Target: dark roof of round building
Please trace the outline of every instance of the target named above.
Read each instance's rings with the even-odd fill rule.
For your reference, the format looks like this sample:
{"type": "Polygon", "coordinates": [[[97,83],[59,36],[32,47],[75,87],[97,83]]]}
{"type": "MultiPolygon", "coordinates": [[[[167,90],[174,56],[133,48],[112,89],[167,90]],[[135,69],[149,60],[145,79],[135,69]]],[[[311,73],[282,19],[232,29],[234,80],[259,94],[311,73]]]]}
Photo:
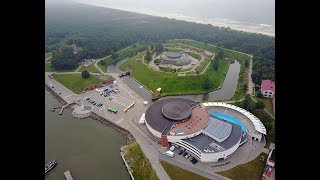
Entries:
{"type": "Polygon", "coordinates": [[[146,111],[145,116],[146,122],[150,127],[159,132],[168,131],[169,131],[172,126],[173,125],[178,121],[169,119],[163,115],[162,110],[163,106],[171,102],[180,102],[188,105],[189,107],[196,102],[192,100],[181,98],[169,98],[165,99],[159,100],[152,104],[146,111]]]}
{"type": "Polygon", "coordinates": [[[188,118],[191,114],[192,110],[186,103],[180,102],[170,102],[166,104],[162,107],[162,114],[167,118],[176,121],[182,120],[188,118]]]}

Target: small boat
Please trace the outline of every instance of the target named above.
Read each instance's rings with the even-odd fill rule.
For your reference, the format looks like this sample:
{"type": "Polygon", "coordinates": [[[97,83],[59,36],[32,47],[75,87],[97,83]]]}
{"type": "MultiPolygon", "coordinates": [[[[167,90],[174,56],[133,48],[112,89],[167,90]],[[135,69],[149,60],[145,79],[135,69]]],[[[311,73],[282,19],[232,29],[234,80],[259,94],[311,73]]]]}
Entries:
{"type": "Polygon", "coordinates": [[[57,162],[58,161],[54,160],[52,161],[51,161],[45,165],[45,173],[46,173],[52,169],[57,163],[57,162]]]}

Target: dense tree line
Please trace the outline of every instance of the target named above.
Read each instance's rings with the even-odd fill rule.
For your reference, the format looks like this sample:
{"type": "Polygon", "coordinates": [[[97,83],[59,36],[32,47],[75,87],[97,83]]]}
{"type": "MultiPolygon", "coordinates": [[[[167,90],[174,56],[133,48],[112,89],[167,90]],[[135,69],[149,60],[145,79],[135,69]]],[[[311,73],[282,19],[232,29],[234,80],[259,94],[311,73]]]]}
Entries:
{"type": "Polygon", "coordinates": [[[253,83],[260,85],[262,80],[265,79],[275,80],[274,75],[275,67],[274,60],[267,59],[260,57],[253,56],[253,65],[252,70],[253,68],[252,75],[251,74],[253,83]]]}
{"type": "Polygon", "coordinates": [[[147,51],[146,55],[145,56],[145,61],[146,59],[149,63],[152,59],[152,56],[150,52],[151,51],[147,51]]]}
{"type": "MultiPolygon", "coordinates": [[[[258,58],[254,60],[256,64],[265,65],[266,71],[260,71],[263,73],[269,72],[274,77],[274,70],[271,65],[274,61],[274,52],[275,42],[273,37],[257,34],[253,34],[231,30],[230,28],[221,28],[208,25],[194,23],[159,17],[144,15],[136,13],[93,6],[75,3],[71,3],[68,5],[59,5],[59,4],[47,6],[45,12],[46,17],[45,26],[45,51],[52,51],[56,50],[63,44],[70,45],[74,43],[82,48],[82,53],[76,56],[83,58],[100,58],[109,55],[137,42],[162,42],[171,39],[191,39],[207,43],[211,43],[223,47],[252,54],[258,58]]],[[[79,59],[75,59],[66,63],[58,62],[62,59],[53,61],[59,64],[53,67],[61,67],[62,64],[68,65],[79,61],[79,59]]],[[[155,44],[155,48],[157,52],[164,50],[159,44],[155,44]]],[[[262,74],[255,67],[254,72],[261,77],[267,76],[262,74]]]]}

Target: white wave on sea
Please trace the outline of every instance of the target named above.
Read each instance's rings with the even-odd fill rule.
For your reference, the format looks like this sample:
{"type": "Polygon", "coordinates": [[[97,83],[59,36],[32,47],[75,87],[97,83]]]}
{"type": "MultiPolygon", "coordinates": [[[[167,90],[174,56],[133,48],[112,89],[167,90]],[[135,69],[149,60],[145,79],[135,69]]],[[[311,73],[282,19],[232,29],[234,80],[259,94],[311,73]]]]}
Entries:
{"type": "Polygon", "coordinates": [[[154,11],[146,9],[137,9],[134,8],[130,9],[126,9],[129,11],[133,11],[139,13],[151,15],[156,16],[165,17],[173,19],[199,23],[204,24],[210,24],[214,26],[223,27],[241,31],[253,33],[259,33],[274,37],[275,33],[272,26],[267,24],[255,24],[246,22],[242,22],[230,19],[214,18],[199,18],[188,16],[178,13],[170,13],[172,14],[166,13],[161,13],[154,11]]]}
{"type": "MultiPolygon", "coordinates": [[[[144,14],[162,17],[166,17],[172,19],[181,20],[190,22],[194,22],[204,24],[210,24],[214,26],[223,27],[245,32],[256,33],[260,33],[266,35],[271,36],[275,36],[274,26],[273,28],[272,25],[264,24],[256,24],[245,22],[243,22],[237,21],[233,19],[211,18],[203,18],[205,17],[200,18],[189,16],[184,15],[179,13],[162,13],[148,9],[137,8],[133,7],[109,7],[110,8],[118,9],[122,10],[134,12],[144,14]]],[[[98,6],[107,7],[105,4],[99,3],[92,3],[98,6]]]]}

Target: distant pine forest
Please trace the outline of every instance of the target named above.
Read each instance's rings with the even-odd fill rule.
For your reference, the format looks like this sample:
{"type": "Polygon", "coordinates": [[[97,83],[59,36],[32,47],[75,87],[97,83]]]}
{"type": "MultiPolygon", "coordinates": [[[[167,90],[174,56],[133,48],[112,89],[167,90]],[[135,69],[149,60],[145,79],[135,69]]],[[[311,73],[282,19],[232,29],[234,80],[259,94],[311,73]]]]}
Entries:
{"type": "Polygon", "coordinates": [[[190,39],[230,49],[247,53],[253,55],[253,71],[252,76],[254,84],[260,84],[261,79],[269,79],[274,80],[275,42],[275,38],[260,34],[255,34],[236,31],[229,28],[221,28],[208,25],[182,21],[171,19],[106,8],[76,3],[70,3],[66,4],[51,4],[46,6],[45,11],[45,51],[53,53],[52,62],[52,67],[56,70],[75,69],[81,60],[91,58],[103,58],[131,45],[138,42],[144,42],[153,44],[164,42],[171,39],[190,39]],[[81,50],[77,53],[72,53],[71,44],[76,44],[81,50]]]}

